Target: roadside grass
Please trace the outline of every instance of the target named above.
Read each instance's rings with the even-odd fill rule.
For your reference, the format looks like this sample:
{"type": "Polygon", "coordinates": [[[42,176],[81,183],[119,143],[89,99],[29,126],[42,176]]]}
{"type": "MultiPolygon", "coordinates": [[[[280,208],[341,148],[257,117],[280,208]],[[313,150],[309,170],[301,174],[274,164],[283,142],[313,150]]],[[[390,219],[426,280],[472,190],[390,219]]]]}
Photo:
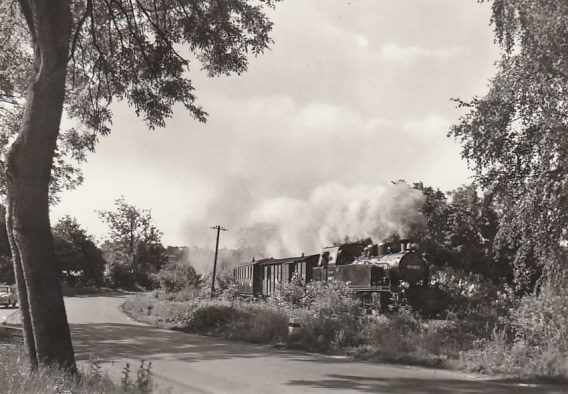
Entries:
{"type": "Polygon", "coordinates": [[[254,343],[281,345],[288,332],[288,315],[282,308],[256,303],[251,303],[235,300],[231,301],[213,300],[191,297],[188,293],[189,299],[185,301],[180,300],[182,296],[175,297],[176,301],[172,301],[162,293],[153,293],[151,294],[137,294],[128,298],[123,307],[124,312],[137,320],[161,327],[205,335],[217,336],[254,343]]]}
{"type": "Polygon", "coordinates": [[[527,297],[520,305],[510,302],[509,295],[502,293],[501,298],[486,300],[462,300],[436,319],[427,319],[405,308],[394,314],[382,315],[366,314],[347,297],[339,297],[343,288],[313,288],[302,297],[273,297],[270,301],[212,300],[195,292],[171,294],[162,293],[138,294],[127,299],[123,309],[135,319],[163,327],[189,332],[326,354],[340,354],[371,361],[442,368],[495,375],[504,375],[511,378],[560,382],[565,385],[568,381],[568,297],[551,295],[544,292],[531,298],[527,297]],[[288,324],[292,320],[295,327],[291,330],[288,324]]]}
{"type": "Polygon", "coordinates": [[[558,273],[557,277],[543,285],[538,294],[532,294],[524,297],[512,308],[509,316],[493,329],[488,337],[480,338],[469,352],[464,353],[460,359],[460,367],[480,372],[494,374],[514,374],[529,378],[536,378],[568,383],[568,289],[566,285],[568,281],[568,270],[564,269],[558,273]]]}
{"type": "Polygon", "coordinates": [[[142,362],[138,371],[132,371],[128,365],[122,370],[122,378],[119,384],[112,381],[109,376],[105,373],[97,362],[93,362],[87,370],[80,370],[78,376],[72,376],[60,369],[53,367],[43,367],[33,372],[24,352],[21,330],[12,328],[0,326],[0,392],[4,394],[45,394],[49,393],[68,394],[141,394],[152,393],[152,379],[151,366],[142,362]]]}
{"type": "Polygon", "coordinates": [[[208,335],[217,336],[254,343],[281,345],[288,334],[288,316],[284,310],[274,307],[239,302],[213,301],[196,309],[191,317],[181,330],[208,335]]]}
{"type": "Polygon", "coordinates": [[[254,302],[213,300],[200,298],[190,298],[185,301],[171,301],[162,294],[137,294],[129,297],[123,307],[124,311],[135,319],[165,328],[206,335],[217,336],[254,343],[259,343],[312,352],[347,355],[366,360],[437,367],[453,368],[461,353],[473,347],[474,335],[464,335],[464,330],[471,330],[455,318],[448,320],[425,320],[415,313],[405,310],[398,314],[388,315],[367,315],[342,306],[337,308],[329,307],[334,301],[324,302],[320,301],[309,308],[301,308],[261,301],[254,302]],[[290,329],[289,324],[292,320],[296,327],[290,329]]]}

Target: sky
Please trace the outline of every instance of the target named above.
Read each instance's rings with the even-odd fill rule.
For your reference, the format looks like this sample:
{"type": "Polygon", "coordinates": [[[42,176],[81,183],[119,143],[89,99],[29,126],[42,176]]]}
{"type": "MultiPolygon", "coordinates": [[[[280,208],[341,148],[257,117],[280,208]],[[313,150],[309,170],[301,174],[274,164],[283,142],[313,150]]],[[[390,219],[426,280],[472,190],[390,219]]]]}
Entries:
{"type": "Polygon", "coordinates": [[[247,72],[239,76],[208,78],[195,62],[190,69],[199,102],[209,114],[208,122],[200,125],[179,107],[164,129],[148,130],[125,103],[115,103],[112,134],[102,139],[95,152],[82,167],[86,181],[76,190],[64,192],[60,203],[51,210],[54,224],[63,215],[73,216],[88,232],[101,239],[108,230],[94,211],[111,209],[119,196],[140,209],[150,209],[165,245],[214,246],[216,232],[209,227],[220,225],[230,230],[222,235],[220,246],[234,247],[245,228],[266,222],[283,230],[274,247],[275,253],[298,253],[344,236],[357,237],[411,227],[421,197],[390,183],[400,179],[417,182],[447,191],[471,182],[471,173],[460,156],[460,145],[446,136],[449,128],[462,114],[451,98],[467,99],[485,93],[499,53],[493,41],[489,5],[470,0],[285,0],[269,13],[274,24],[272,49],[251,60],[247,72]]]}

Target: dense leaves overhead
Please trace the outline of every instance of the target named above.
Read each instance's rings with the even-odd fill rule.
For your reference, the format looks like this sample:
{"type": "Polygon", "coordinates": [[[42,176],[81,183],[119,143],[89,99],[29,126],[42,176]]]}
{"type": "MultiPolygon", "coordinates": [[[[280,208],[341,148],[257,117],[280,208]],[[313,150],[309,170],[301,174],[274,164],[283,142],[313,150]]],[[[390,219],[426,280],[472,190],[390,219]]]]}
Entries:
{"type": "MultiPolygon", "coordinates": [[[[78,127],[60,132],[52,182],[52,197],[59,190],[77,185],[82,181],[81,173],[68,163],[85,160],[85,152],[94,151],[98,136],[109,134],[112,121],[111,102],[125,100],[145,122],[149,128],[163,127],[167,118],[172,117],[174,105],[181,104],[199,121],[206,121],[207,113],[197,104],[189,69],[201,68],[211,76],[239,74],[247,70],[248,56],[261,54],[271,43],[269,36],[272,26],[265,13],[267,8],[272,8],[278,0],[261,0],[253,2],[245,0],[165,0],[72,0],[72,19],[71,52],[68,60],[65,111],[66,116],[77,121],[78,127]]],[[[0,9],[0,145],[2,152],[18,131],[32,62],[31,33],[17,2],[1,2],[0,9]]]]}
{"type": "Polygon", "coordinates": [[[470,110],[450,132],[462,142],[464,156],[476,172],[478,182],[493,195],[502,212],[499,240],[516,245],[518,250],[517,261],[521,266],[526,257],[535,253],[548,262],[555,261],[552,256],[567,239],[568,207],[568,68],[568,3],[564,0],[543,0],[538,2],[522,0],[494,0],[492,22],[495,28],[496,40],[503,51],[496,76],[492,79],[489,92],[483,98],[475,98],[469,102],[459,101],[459,105],[470,110]]]}
{"type": "Polygon", "coordinates": [[[163,126],[166,118],[172,116],[172,106],[180,102],[197,120],[204,121],[207,113],[195,103],[194,89],[188,74],[191,59],[200,61],[201,65],[211,76],[243,72],[247,70],[249,52],[255,55],[263,52],[271,41],[268,35],[272,25],[263,12],[266,5],[272,6],[274,1],[260,1],[254,6],[243,0],[204,1],[200,0],[172,0],[166,1],[144,0],[91,0],[84,2],[74,2],[74,33],[69,66],[69,91],[73,92],[73,97],[69,97],[67,108],[70,114],[80,119],[92,129],[107,134],[111,115],[108,105],[114,99],[126,99],[150,127],[163,126]]]}

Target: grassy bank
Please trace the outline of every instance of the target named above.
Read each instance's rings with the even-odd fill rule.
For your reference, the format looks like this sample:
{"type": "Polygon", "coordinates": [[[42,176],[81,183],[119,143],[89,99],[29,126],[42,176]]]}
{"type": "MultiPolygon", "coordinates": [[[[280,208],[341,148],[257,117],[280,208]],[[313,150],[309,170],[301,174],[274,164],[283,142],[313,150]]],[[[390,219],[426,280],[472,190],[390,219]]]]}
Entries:
{"type": "MultiPolygon", "coordinates": [[[[552,333],[541,333],[538,345],[532,335],[545,327],[545,321],[532,321],[533,328],[528,330],[527,316],[535,316],[534,309],[545,310],[543,298],[526,301],[524,309],[511,301],[507,294],[501,293],[495,297],[462,299],[460,304],[437,319],[426,319],[409,310],[403,310],[391,315],[370,315],[363,312],[358,302],[349,297],[347,289],[338,284],[332,286],[319,284],[319,288],[312,287],[300,297],[288,297],[292,292],[281,294],[268,301],[247,302],[234,299],[210,299],[190,291],[173,293],[157,292],[149,294],[139,294],[129,298],[124,307],[125,311],[136,319],[163,327],[201,334],[313,352],[348,355],[367,360],[445,368],[525,378],[544,378],[566,382],[568,377],[567,348],[559,342],[565,334],[566,326],[557,329],[552,333]],[[546,343],[545,338],[552,337],[558,340],[546,343]],[[294,322],[294,328],[290,331],[289,322],[294,322]]],[[[549,313],[549,318],[563,318],[549,313]]],[[[562,301],[554,300],[555,307],[562,301]]]]}
{"type": "Polygon", "coordinates": [[[138,320],[162,327],[200,334],[217,336],[255,343],[260,343],[312,352],[349,355],[364,359],[417,365],[455,367],[462,351],[473,349],[475,340],[481,336],[467,333],[486,328],[469,326],[455,316],[442,320],[426,320],[406,309],[395,315],[369,315],[364,312],[357,301],[350,297],[348,289],[339,284],[325,285],[320,284],[300,303],[291,301],[285,297],[277,298],[270,301],[249,302],[241,300],[212,300],[200,297],[191,292],[171,293],[158,292],[147,294],[139,294],[129,298],[124,306],[124,311],[138,320]],[[295,326],[291,330],[290,321],[295,326]]]}
{"type": "Polygon", "coordinates": [[[113,382],[95,361],[87,370],[81,370],[77,376],[72,376],[56,367],[45,367],[33,372],[25,355],[21,330],[9,327],[0,327],[0,380],[1,384],[0,391],[4,394],[46,394],[50,393],[59,394],[140,394],[152,392],[152,384],[151,371],[147,365],[141,366],[138,372],[125,368],[122,373],[123,377],[120,383],[113,382]]]}

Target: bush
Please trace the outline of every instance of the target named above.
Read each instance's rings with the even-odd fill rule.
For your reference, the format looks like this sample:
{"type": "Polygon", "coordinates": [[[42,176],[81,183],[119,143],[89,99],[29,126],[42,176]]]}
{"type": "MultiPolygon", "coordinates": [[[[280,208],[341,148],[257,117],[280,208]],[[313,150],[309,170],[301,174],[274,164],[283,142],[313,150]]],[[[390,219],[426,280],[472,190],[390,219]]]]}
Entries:
{"type": "Polygon", "coordinates": [[[529,376],[540,376],[564,379],[568,378],[568,290],[565,286],[568,280],[568,270],[560,270],[553,275],[549,275],[537,293],[525,296],[515,303],[510,303],[510,313],[501,318],[500,325],[494,330],[489,338],[484,338],[478,341],[474,349],[464,353],[461,360],[465,368],[478,371],[529,376]]]}
{"type": "Polygon", "coordinates": [[[136,281],[134,274],[131,269],[128,265],[115,262],[109,262],[106,267],[104,272],[105,280],[111,287],[116,288],[131,289],[135,287],[136,281]]]}
{"type": "Polygon", "coordinates": [[[201,293],[185,290],[174,293],[158,292],[128,301],[134,314],[148,316],[159,324],[201,334],[214,335],[251,342],[284,345],[290,348],[319,352],[346,352],[356,356],[384,361],[436,366],[444,365],[481,372],[560,377],[568,377],[568,290],[564,285],[568,280],[568,273],[560,274],[540,288],[540,292],[519,300],[507,286],[500,290],[480,277],[468,275],[461,278],[459,273],[455,272],[451,275],[446,274],[445,283],[459,301],[438,320],[429,320],[404,307],[396,314],[386,315],[366,314],[346,283],[332,281],[309,283],[304,287],[298,277],[288,284],[282,284],[268,301],[255,302],[210,300],[209,292],[201,289],[201,293]],[[288,334],[288,323],[291,317],[299,325],[288,334]]]}
{"type": "Polygon", "coordinates": [[[275,305],[287,307],[291,308],[306,307],[306,286],[301,276],[295,271],[290,282],[285,282],[277,284],[276,290],[271,300],[275,305]]]}
{"type": "Polygon", "coordinates": [[[448,360],[457,357],[463,345],[461,328],[453,321],[431,321],[422,319],[419,314],[402,307],[397,314],[387,315],[373,315],[368,317],[362,335],[362,341],[364,345],[353,351],[358,355],[364,358],[370,358],[383,361],[434,366],[439,366],[448,360]]]}
{"type": "Polygon", "coordinates": [[[276,296],[283,304],[303,308],[292,312],[295,322],[299,324],[299,328],[294,330],[287,340],[288,347],[320,352],[338,351],[346,347],[358,345],[361,339],[360,334],[362,327],[362,319],[364,312],[359,300],[355,299],[347,283],[336,281],[321,282],[317,281],[308,283],[302,293],[301,282],[297,281],[288,285],[282,286],[276,296]]]}
{"type": "MultiPolygon", "coordinates": [[[[124,311],[138,320],[150,323],[155,323],[170,328],[183,326],[188,322],[195,311],[200,307],[200,300],[192,296],[190,301],[186,298],[179,300],[170,300],[170,294],[159,292],[155,292],[150,294],[138,294],[132,297],[129,297],[123,306],[124,311]]],[[[175,293],[174,296],[177,295],[184,293],[175,293]]]]}
{"type": "MultiPolygon", "coordinates": [[[[214,297],[222,300],[229,301],[236,300],[239,295],[238,287],[231,271],[227,270],[221,270],[216,273],[215,280],[215,292],[214,297]]],[[[211,294],[212,273],[210,273],[204,277],[200,289],[200,297],[204,298],[210,298],[211,294]]]]}
{"type": "Polygon", "coordinates": [[[288,316],[285,311],[265,305],[259,305],[235,302],[231,303],[220,301],[203,302],[185,325],[186,329],[193,332],[224,337],[256,343],[264,343],[279,344],[283,342],[287,334],[288,328],[288,316]]]}
{"type": "Polygon", "coordinates": [[[432,273],[430,281],[433,285],[441,285],[450,295],[455,307],[463,309],[468,309],[477,304],[490,302],[496,298],[499,289],[490,279],[480,274],[466,273],[458,269],[447,267],[438,268],[432,273]]]}
{"type": "Polygon", "coordinates": [[[355,320],[351,320],[345,316],[337,316],[333,318],[329,318],[323,315],[304,309],[299,309],[294,312],[294,322],[299,325],[288,337],[286,343],[289,348],[301,349],[304,350],[323,353],[339,351],[346,347],[358,345],[361,337],[357,334],[360,328],[359,319],[355,320]]]}
{"type": "Polygon", "coordinates": [[[201,282],[201,276],[197,274],[193,267],[185,264],[177,263],[170,263],[162,268],[157,275],[157,279],[160,287],[167,293],[174,293],[183,291],[188,289],[197,288],[201,282]]]}

